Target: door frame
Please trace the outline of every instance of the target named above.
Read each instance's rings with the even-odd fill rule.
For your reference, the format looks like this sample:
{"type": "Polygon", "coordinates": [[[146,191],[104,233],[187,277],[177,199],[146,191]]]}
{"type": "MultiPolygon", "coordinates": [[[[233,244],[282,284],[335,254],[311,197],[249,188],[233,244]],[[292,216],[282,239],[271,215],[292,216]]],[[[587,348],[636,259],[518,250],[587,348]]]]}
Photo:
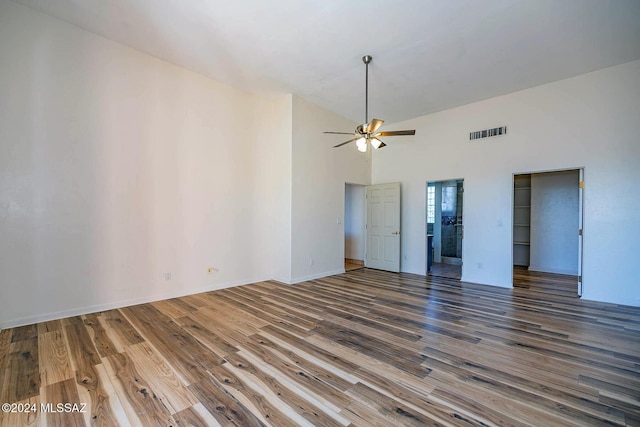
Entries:
{"type": "Polygon", "coordinates": [[[576,167],[556,168],[552,169],[531,171],[526,171],[512,172],[511,177],[510,206],[511,208],[511,242],[510,246],[511,256],[511,275],[512,279],[511,284],[513,288],[513,266],[514,254],[513,247],[514,235],[513,231],[514,205],[514,196],[513,185],[515,175],[532,175],[557,172],[563,172],[578,171],[579,175],[578,220],[579,230],[582,230],[582,234],[579,234],[578,241],[578,266],[577,270],[578,274],[578,297],[582,297],[584,277],[583,275],[584,267],[583,251],[584,239],[584,230],[585,226],[584,221],[584,186],[585,166],[578,166],[576,167]]]}
{"type": "Polygon", "coordinates": [[[578,246],[578,297],[582,297],[583,293],[583,250],[584,228],[584,190],[585,184],[584,171],[584,167],[579,169],[579,210],[578,225],[579,229],[578,246]]]}
{"type": "MultiPolygon", "coordinates": [[[[427,197],[428,187],[430,183],[434,184],[455,181],[462,181],[462,224],[460,224],[462,227],[461,258],[461,269],[464,269],[464,226],[466,215],[466,209],[464,189],[465,187],[465,177],[458,177],[460,178],[440,179],[427,180],[425,184],[424,198],[424,206],[425,210],[424,215],[424,223],[425,227],[424,231],[425,245],[425,275],[429,275],[428,268],[428,239],[427,235],[428,231],[427,218],[427,205],[428,201],[427,197]]],[[[434,200],[437,206],[439,201],[441,205],[442,195],[438,196],[437,191],[434,200]]],[[[464,274],[461,274],[460,282],[463,280],[464,274]]],[[[438,218],[437,209],[435,217],[438,218]]],[[[436,257],[434,253],[434,263],[436,257]]],[[[434,234],[434,242],[435,240],[435,232],[434,234]]]]}
{"type": "Polygon", "coordinates": [[[349,182],[345,182],[344,189],[345,193],[344,197],[345,203],[344,202],[343,223],[343,259],[347,259],[346,247],[347,229],[346,231],[347,221],[347,211],[346,196],[348,187],[357,187],[362,188],[363,192],[362,198],[363,212],[363,216],[361,219],[362,223],[362,227],[358,231],[358,238],[362,240],[364,246],[362,260],[364,263],[366,256],[366,227],[365,229],[366,221],[366,210],[367,206],[366,199],[366,184],[361,184],[349,182]]]}

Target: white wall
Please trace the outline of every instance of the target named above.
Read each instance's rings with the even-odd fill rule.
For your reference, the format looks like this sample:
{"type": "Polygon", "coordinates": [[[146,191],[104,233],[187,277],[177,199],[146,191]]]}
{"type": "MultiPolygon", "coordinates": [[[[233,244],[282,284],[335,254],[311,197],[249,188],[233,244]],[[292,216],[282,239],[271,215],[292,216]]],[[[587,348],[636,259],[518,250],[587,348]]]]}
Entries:
{"type": "Polygon", "coordinates": [[[290,281],[291,263],[291,190],[292,96],[287,95],[276,99],[267,99],[253,98],[249,109],[245,114],[248,123],[252,123],[248,142],[253,153],[251,160],[252,181],[248,190],[252,195],[252,206],[253,234],[249,243],[251,250],[246,253],[252,256],[250,266],[260,272],[260,275],[269,279],[275,279],[286,283],[290,281]]]}
{"type": "Polygon", "coordinates": [[[640,109],[640,60],[396,124],[385,129],[417,129],[416,137],[389,138],[388,147],[373,154],[372,183],[401,181],[403,190],[402,217],[403,224],[402,271],[425,274],[425,182],[457,178],[465,179],[465,226],[463,280],[506,287],[512,286],[512,174],[536,171],[585,168],[584,215],[583,298],[639,306],[640,299],[639,275],[635,259],[640,250],[640,200],[637,196],[637,184],[640,180],[640,123],[637,113],[640,109]],[[508,124],[508,136],[469,142],[469,132],[508,124]]]}
{"type": "Polygon", "coordinates": [[[574,275],[578,275],[578,245],[579,211],[579,174],[578,170],[535,174],[531,175],[531,208],[530,261],[529,270],[574,275]]]}
{"type": "Polygon", "coordinates": [[[345,183],[369,184],[370,170],[369,154],[359,153],[354,143],[335,149],[331,147],[341,141],[334,136],[321,133],[328,130],[351,132],[357,124],[320,107],[294,96],[293,100],[292,157],[292,220],[291,281],[295,282],[328,275],[344,271],[344,221],[345,183]]]}
{"type": "Polygon", "coordinates": [[[365,191],[366,187],[362,185],[347,184],[345,187],[345,214],[344,219],[345,241],[345,258],[364,261],[365,251],[365,191]]]}
{"type": "Polygon", "coordinates": [[[237,284],[290,275],[291,96],[267,100],[239,91],[15,4],[0,1],[0,213],[0,327],[15,325],[237,284]],[[217,273],[206,275],[207,266],[218,268],[217,273]],[[165,280],[165,272],[171,272],[172,280],[165,280]]]}

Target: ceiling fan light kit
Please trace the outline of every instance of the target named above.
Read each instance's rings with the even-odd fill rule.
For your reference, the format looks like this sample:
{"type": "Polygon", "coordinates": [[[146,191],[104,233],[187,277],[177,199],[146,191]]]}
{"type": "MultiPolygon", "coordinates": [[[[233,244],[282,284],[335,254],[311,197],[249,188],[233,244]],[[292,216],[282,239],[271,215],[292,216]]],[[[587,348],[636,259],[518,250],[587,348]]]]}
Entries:
{"type": "MultiPolygon", "coordinates": [[[[368,66],[372,59],[371,55],[366,55],[361,58],[366,67],[365,76],[365,123],[358,126],[353,134],[354,138],[336,145],[333,148],[339,147],[355,141],[358,151],[362,152],[366,152],[369,144],[375,149],[381,148],[387,145],[377,137],[383,136],[398,136],[415,135],[415,130],[392,131],[378,132],[378,130],[385,121],[373,118],[369,123],[368,116],[368,66]]],[[[335,132],[327,131],[326,134],[342,134],[351,135],[350,133],[342,132],[335,132]]]]}
{"type": "Polygon", "coordinates": [[[358,139],[357,139],[356,143],[357,147],[360,152],[366,152],[367,146],[367,142],[366,138],[362,137],[358,139]]]}

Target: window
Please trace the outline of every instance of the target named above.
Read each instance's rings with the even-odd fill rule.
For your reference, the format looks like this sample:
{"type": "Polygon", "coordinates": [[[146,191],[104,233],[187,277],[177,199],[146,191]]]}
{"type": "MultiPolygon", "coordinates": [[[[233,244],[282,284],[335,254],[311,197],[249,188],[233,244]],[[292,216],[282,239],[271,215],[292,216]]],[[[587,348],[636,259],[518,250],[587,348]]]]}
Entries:
{"type": "Polygon", "coordinates": [[[435,223],[435,185],[428,185],[427,190],[427,223],[431,224],[435,223]]]}

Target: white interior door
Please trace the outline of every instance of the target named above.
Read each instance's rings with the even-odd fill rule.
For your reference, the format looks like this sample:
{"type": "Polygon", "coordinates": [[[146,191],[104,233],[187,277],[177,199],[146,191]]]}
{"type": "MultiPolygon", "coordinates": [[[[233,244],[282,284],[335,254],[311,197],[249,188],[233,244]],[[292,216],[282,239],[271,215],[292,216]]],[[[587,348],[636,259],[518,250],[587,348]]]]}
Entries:
{"type": "Polygon", "coordinates": [[[395,272],[400,272],[400,183],[391,183],[367,186],[366,196],[367,202],[367,222],[366,226],[367,244],[365,263],[366,267],[395,272]]]}

